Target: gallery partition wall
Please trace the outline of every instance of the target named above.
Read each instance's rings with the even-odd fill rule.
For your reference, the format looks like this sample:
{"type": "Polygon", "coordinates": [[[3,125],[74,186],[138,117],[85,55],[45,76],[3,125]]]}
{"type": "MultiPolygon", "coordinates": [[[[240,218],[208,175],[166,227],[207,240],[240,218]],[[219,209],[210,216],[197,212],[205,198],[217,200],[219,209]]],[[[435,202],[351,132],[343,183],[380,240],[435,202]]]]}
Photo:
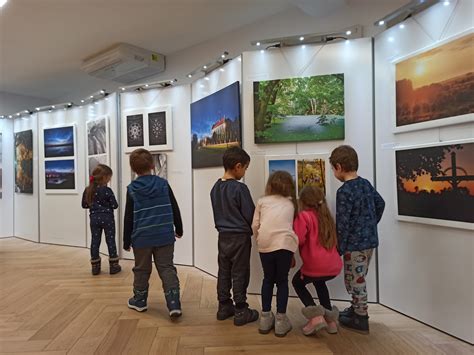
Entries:
{"type": "Polygon", "coordinates": [[[380,226],[379,269],[380,299],[381,303],[469,342],[474,343],[474,265],[473,210],[474,182],[468,178],[474,174],[474,115],[472,107],[474,81],[473,12],[473,1],[440,2],[429,9],[380,34],[375,40],[375,95],[376,117],[377,185],[387,204],[380,226]]]}

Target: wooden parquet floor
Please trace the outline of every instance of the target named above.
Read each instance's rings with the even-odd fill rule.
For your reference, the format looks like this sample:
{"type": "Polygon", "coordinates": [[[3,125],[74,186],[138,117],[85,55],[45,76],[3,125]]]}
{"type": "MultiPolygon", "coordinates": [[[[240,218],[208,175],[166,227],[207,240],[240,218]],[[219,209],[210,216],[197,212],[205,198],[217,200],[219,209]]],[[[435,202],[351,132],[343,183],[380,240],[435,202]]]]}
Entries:
{"type": "MultiPolygon", "coordinates": [[[[169,321],[160,282],[155,270],[152,275],[148,312],[139,313],[127,308],[126,303],[132,288],[132,261],[121,261],[123,271],[118,275],[109,276],[107,261],[102,274],[96,277],[90,276],[89,251],[85,249],[32,243],[14,238],[0,239],[0,353],[45,354],[231,354],[239,353],[268,354],[473,354],[473,347],[379,305],[371,305],[371,335],[363,335],[345,330],[336,335],[330,335],[324,332],[313,337],[305,337],[300,330],[304,323],[299,300],[290,298],[288,314],[293,324],[293,331],[284,338],[277,338],[273,334],[259,335],[256,323],[236,328],[230,320],[219,322],[215,317],[217,306],[215,290],[216,279],[192,267],[178,267],[182,290],[183,316],[176,322],[169,321]]],[[[260,310],[259,296],[252,295],[248,303],[260,310]]],[[[335,303],[343,308],[345,303],[335,303]]]]}

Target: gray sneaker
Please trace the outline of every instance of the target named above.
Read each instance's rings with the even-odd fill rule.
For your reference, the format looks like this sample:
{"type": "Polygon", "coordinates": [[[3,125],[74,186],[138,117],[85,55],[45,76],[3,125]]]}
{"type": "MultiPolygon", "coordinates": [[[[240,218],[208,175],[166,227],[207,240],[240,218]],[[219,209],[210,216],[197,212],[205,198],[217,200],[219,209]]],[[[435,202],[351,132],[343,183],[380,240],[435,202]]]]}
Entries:
{"type": "Polygon", "coordinates": [[[273,312],[269,311],[270,312],[261,312],[260,322],[259,327],[259,333],[262,334],[268,334],[275,326],[275,318],[273,312]]]}
{"type": "Polygon", "coordinates": [[[281,313],[277,313],[276,315],[275,328],[275,335],[278,337],[284,337],[286,334],[292,330],[292,326],[286,314],[281,313]]]}

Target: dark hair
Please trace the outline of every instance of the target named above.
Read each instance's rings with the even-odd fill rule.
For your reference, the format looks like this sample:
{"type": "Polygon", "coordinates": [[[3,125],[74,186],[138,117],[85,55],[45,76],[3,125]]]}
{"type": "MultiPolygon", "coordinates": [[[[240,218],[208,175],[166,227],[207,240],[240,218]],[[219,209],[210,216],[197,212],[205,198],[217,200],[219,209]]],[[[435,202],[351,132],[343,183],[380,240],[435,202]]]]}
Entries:
{"type": "Polygon", "coordinates": [[[151,154],[147,149],[140,148],[133,151],[130,155],[129,161],[132,171],[139,175],[144,175],[148,173],[153,169],[154,165],[153,158],[151,154]]]}
{"type": "Polygon", "coordinates": [[[284,171],[276,171],[272,173],[268,179],[265,190],[265,195],[280,195],[284,197],[290,197],[294,206],[294,216],[296,216],[298,210],[297,207],[296,190],[294,181],[292,176],[288,172],[284,171]]]}
{"type": "Polygon", "coordinates": [[[111,177],[113,173],[111,168],[108,165],[100,164],[92,171],[92,175],[90,177],[90,183],[86,190],[86,201],[90,207],[92,205],[94,196],[96,192],[98,186],[105,185],[109,177],[111,177]]]}
{"type": "Polygon", "coordinates": [[[300,191],[299,202],[302,209],[311,209],[318,215],[318,236],[319,244],[326,249],[329,250],[337,245],[337,240],[336,225],[327,204],[323,190],[316,186],[306,186],[300,191]]]}
{"type": "Polygon", "coordinates": [[[357,153],[354,148],[348,145],[341,145],[333,150],[329,159],[330,162],[333,167],[337,167],[335,166],[339,163],[343,171],[347,172],[358,171],[358,158],[357,153]]]}
{"type": "Polygon", "coordinates": [[[245,150],[237,146],[235,146],[229,148],[225,151],[222,159],[223,163],[223,166],[226,171],[232,169],[239,163],[243,166],[247,165],[250,161],[250,157],[245,150]]]}

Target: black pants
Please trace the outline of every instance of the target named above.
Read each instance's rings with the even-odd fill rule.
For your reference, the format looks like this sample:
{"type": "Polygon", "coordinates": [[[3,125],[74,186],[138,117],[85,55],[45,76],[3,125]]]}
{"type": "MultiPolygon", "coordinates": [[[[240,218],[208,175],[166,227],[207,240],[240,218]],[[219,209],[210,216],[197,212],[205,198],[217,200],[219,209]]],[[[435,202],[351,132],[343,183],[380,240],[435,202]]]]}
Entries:
{"type": "Polygon", "coordinates": [[[337,276],[308,277],[310,276],[301,275],[301,269],[294,275],[292,282],[294,288],[299,298],[305,306],[314,306],[315,303],[309,291],[307,290],[306,285],[312,282],[315,287],[320,304],[326,309],[331,310],[332,308],[330,300],[329,293],[328,289],[326,285],[326,281],[331,280],[337,276]]]}
{"type": "Polygon", "coordinates": [[[99,213],[90,215],[91,241],[91,260],[96,260],[100,258],[99,251],[101,242],[102,230],[105,234],[105,238],[108,249],[109,254],[109,258],[116,258],[118,257],[115,239],[115,223],[113,214],[103,213],[99,213]]]}
{"type": "Polygon", "coordinates": [[[176,269],[173,262],[174,252],[174,242],[173,244],[167,245],[161,247],[133,248],[133,251],[135,259],[135,265],[133,269],[134,277],[134,288],[141,291],[148,289],[150,276],[152,271],[152,258],[154,262],[160,278],[162,282],[162,286],[165,293],[173,289],[179,289],[179,281],[176,269]]]}
{"type": "Polygon", "coordinates": [[[237,308],[243,308],[247,306],[246,302],[247,298],[246,294],[250,276],[250,263],[251,239],[248,234],[240,234],[220,233],[218,240],[218,270],[217,291],[218,299],[221,304],[232,303],[230,290],[232,289],[233,299],[237,308]]]}
{"type": "Polygon", "coordinates": [[[288,276],[293,255],[292,251],[282,249],[268,253],[260,253],[260,257],[264,273],[264,277],[262,285],[261,295],[262,299],[262,311],[267,312],[271,310],[271,306],[274,286],[276,283],[277,289],[277,313],[286,313],[289,292],[288,283],[288,276]]]}

